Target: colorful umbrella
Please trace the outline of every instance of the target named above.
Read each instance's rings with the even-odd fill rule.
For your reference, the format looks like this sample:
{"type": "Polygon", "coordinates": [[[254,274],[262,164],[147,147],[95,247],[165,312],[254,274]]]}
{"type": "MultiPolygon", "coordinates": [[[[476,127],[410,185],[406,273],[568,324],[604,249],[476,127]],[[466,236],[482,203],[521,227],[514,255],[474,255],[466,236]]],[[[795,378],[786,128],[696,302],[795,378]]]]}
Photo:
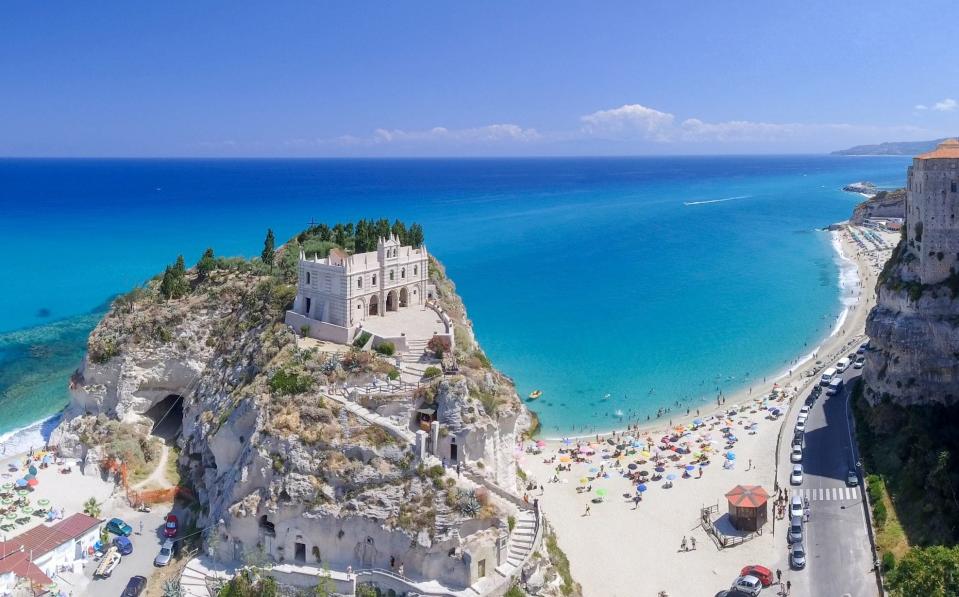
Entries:
{"type": "Polygon", "coordinates": [[[538,440],[537,439],[536,444],[538,447],[544,447],[546,444],[547,443],[543,440],[538,440]]]}
{"type": "Polygon", "coordinates": [[[50,500],[45,498],[41,498],[36,502],[41,506],[46,506],[50,504],[50,500]]]}
{"type": "Polygon", "coordinates": [[[9,482],[5,482],[7,483],[3,483],[0,487],[4,490],[9,490],[13,488],[13,483],[9,482]]]}
{"type": "Polygon", "coordinates": [[[29,474],[34,475],[35,475],[39,472],[38,471],[36,467],[31,465],[28,470],[29,474]]]}
{"type": "Polygon", "coordinates": [[[672,481],[670,480],[674,480],[678,477],[676,476],[678,475],[671,473],[667,475],[666,474],[666,479],[672,481]]]}
{"type": "Polygon", "coordinates": [[[38,480],[34,477],[26,481],[29,487],[34,487],[38,484],[38,480]]]}
{"type": "Polygon", "coordinates": [[[649,488],[644,484],[640,484],[636,486],[636,491],[641,493],[644,492],[649,488]]]}
{"type": "Polygon", "coordinates": [[[17,487],[26,487],[27,485],[27,480],[22,478],[21,479],[17,479],[16,482],[17,487]]]}
{"type": "Polygon", "coordinates": [[[562,456],[559,458],[560,462],[567,463],[569,463],[571,460],[572,459],[568,456],[562,456]]]}
{"type": "Polygon", "coordinates": [[[736,456],[734,452],[730,451],[726,453],[726,458],[730,460],[735,460],[736,456]]]}
{"type": "Polygon", "coordinates": [[[599,497],[603,497],[607,495],[607,489],[605,488],[599,488],[595,490],[595,494],[599,497]]]}
{"type": "Polygon", "coordinates": [[[696,468],[696,466],[690,464],[685,467],[685,469],[687,472],[691,472],[695,470],[696,468]]]}

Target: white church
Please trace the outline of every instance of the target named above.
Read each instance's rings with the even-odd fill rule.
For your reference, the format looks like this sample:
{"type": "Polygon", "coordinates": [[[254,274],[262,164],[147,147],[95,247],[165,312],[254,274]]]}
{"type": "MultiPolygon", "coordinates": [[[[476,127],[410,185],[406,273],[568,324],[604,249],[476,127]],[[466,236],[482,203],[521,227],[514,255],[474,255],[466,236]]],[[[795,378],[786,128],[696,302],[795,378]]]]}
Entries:
{"type": "Polygon", "coordinates": [[[299,258],[298,287],[293,309],[287,313],[285,322],[299,331],[309,329],[306,335],[319,339],[343,343],[351,341],[359,327],[373,318],[387,317],[393,312],[423,305],[428,293],[428,254],[425,247],[402,246],[397,238],[392,235],[378,240],[376,251],[349,255],[341,249],[332,249],[326,258],[306,257],[302,250],[299,258]]]}

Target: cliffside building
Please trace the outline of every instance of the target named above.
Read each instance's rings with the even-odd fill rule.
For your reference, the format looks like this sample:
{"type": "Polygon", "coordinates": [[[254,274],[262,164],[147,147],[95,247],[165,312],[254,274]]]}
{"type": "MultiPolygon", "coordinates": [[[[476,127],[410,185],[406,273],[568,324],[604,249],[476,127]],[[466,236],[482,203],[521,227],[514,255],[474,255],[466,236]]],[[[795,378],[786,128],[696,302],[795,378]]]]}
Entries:
{"type": "Polygon", "coordinates": [[[922,284],[936,284],[948,278],[957,268],[959,261],[959,221],[956,217],[959,206],[959,140],[950,139],[941,143],[935,150],[916,156],[908,172],[906,207],[906,234],[909,241],[905,249],[919,260],[918,276],[922,284]]]}
{"type": "Polygon", "coordinates": [[[301,252],[299,262],[299,274],[297,294],[293,309],[287,313],[286,322],[299,330],[309,325],[309,335],[316,338],[344,343],[352,340],[358,328],[370,318],[389,317],[391,312],[422,305],[426,299],[428,274],[428,254],[425,247],[402,246],[397,238],[392,236],[378,240],[377,250],[351,255],[339,249],[333,249],[326,258],[308,257],[301,252]]]}

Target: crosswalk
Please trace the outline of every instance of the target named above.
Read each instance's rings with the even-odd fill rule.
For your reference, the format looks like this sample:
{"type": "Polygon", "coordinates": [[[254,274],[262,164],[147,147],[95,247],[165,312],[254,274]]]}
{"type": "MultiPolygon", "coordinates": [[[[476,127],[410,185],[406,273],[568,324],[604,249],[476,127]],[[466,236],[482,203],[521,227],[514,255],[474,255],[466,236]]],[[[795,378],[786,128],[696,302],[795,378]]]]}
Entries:
{"type": "Polygon", "coordinates": [[[856,500],[861,499],[861,494],[858,487],[844,487],[814,488],[798,488],[790,490],[791,495],[797,495],[802,498],[812,501],[833,501],[856,500]]]}

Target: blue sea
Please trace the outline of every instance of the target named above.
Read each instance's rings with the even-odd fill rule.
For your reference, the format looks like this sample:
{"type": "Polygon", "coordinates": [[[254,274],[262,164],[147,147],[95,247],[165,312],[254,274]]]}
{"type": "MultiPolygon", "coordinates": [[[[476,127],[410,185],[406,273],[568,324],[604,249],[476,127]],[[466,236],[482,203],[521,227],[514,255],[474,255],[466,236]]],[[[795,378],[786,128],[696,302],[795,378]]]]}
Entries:
{"type": "Polygon", "coordinates": [[[6,434],[57,413],[67,402],[67,379],[82,357],[85,338],[112,297],[151,277],[181,254],[192,264],[208,246],[219,255],[258,255],[267,226],[283,240],[315,221],[332,222],[384,217],[423,224],[429,250],[445,263],[467,305],[479,339],[497,367],[514,378],[522,395],[541,388],[544,397],[530,405],[540,414],[546,435],[608,429],[624,423],[615,413],[639,420],[678,400],[693,407],[780,370],[828,335],[842,309],[838,259],[822,226],[847,218],[860,197],[840,190],[846,183],[868,179],[884,187],[903,186],[908,159],[887,157],[785,156],[631,158],[376,160],[0,160],[0,254],[4,255],[4,292],[0,293],[0,434],[6,434]]]}

